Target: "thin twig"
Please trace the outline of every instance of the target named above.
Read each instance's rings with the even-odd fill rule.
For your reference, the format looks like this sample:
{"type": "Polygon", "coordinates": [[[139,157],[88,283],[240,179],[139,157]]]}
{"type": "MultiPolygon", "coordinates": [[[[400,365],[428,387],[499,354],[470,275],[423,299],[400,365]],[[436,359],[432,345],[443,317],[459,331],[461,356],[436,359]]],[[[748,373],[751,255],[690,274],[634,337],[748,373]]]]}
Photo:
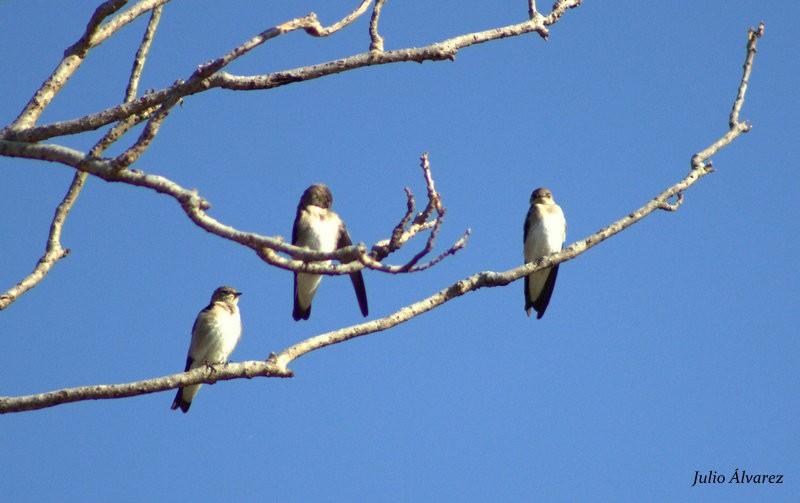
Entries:
{"type": "Polygon", "coordinates": [[[534,0],[528,0],[528,9],[529,17],[532,21],[538,13],[536,6],[536,1],[534,0]]]}
{"type": "Polygon", "coordinates": [[[135,57],[128,86],[125,95],[125,103],[130,102],[136,97],[141,74],[161,16],[163,6],[159,6],[153,9],[141,43],[135,57]]]}
{"type": "Polygon", "coordinates": [[[384,264],[375,260],[369,255],[364,255],[357,257],[370,269],[393,274],[417,272],[423,271],[432,267],[440,262],[444,259],[454,254],[466,246],[468,238],[472,232],[468,228],[463,235],[452,245],[438,256],[430,261],[420,265],[411,265],[407,264],[401,265],[390,265],[384,264]]]}
{"type": "Polygon", "coordinates": [[[314,22],[304,27],[306,32],[315,37],[326,37],[338,31],[352,23],[356,19],[362,15],[367,9],[372,0],[363,0],[361,4],[352,12],[346,17],[327,27],[323,27],[317,20],[316,16],[313,15],[314,22]]]}
{"type": "Polygon", "coordinates": [[[375,249],[381,244],[377,244],[373,248],[372,254],[377,260],[381,260],[394,250],[398,249],[402,245],[406,227],[411,220],[415,209],[415,199],[413,193],[409,188],[405,188],[407,199],[407,205],[406,212],[392,232],[391,237],[386,246],[387,249],[378,251],[375,249]]]}
{"type": "Polygon", "coordinates": [[[157,134],[161,125],[166,118],[173,107],[178,104],[179,100],[175,100],[162,104],[149,120],[136,142],[122,153],[111,161],[112,169],[118,170],[126,168],[132,164],[147,150],[157,134]]]}
{"type": "Polygon", "coordinates": [[[762,20],[757,29],[749,28],[748,32],[747,53],[746,59],[743,65],[743,76],[738,91],[737,98],[734,102],[729,122],[729,126],[732,130],[739,122],[739,114],[744,102],[744,96],[746,92],[753,63],[757,51],[756,46],[757,40],[764,34],[764,24],[762,20]]]}
{"type": "Polygon", "coordinates": [[[386,0],[376,0],[370,22],[369,27],[369,32],[371,41],[369,49],[371,51],[383,52],[384,48],[384,38],[379,34],[378,27],[381,12],[386,0]]]}
{"type": "Polygon", "coordinates": [[[61,247],[60,238],[64,223],[82,188],[86,178],[86,173],[76,172],[65,196],[56,209],[54,217],[51,223],[45,251],[32,272],[15,285],[0,295],[0,310],[4,309],[14,302],[21,296],[40,283],[58,261],[70,254],[70,249],[65,249],[61,247]]]}
{"type": "Polygon", "coordinates": [[[101,44],[116,33],[122,28],[146,13],[169,2],[171,0],[140,0],[127,10],[120,13],[103,24],[91,40],[92,46],[96,46],[101,44]]]}

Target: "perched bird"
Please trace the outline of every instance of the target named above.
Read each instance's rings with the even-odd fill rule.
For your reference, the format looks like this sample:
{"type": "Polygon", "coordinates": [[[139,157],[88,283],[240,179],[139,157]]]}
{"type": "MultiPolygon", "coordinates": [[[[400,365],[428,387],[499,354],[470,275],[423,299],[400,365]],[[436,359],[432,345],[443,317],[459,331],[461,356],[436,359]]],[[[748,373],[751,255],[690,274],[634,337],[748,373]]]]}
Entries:
{"type": "MultiPolygon", "coordinates": [[[[351,239],[344,224],[337,214],[330,209],[332,204],[332,194],[325,184],[315,184],[305,190],[298,205],[292,233],[292,245],[308,248],[317,251],[330,252],[352,245],[351,239]]],[[[294,272],[294,301],[293,316],[294,320],[309,319],[312,302],[323,275],[294,272]]],[[[361,270],[350,274],[361,312],[365,318],[368,314],[368,306],[366,292],[361,270]]],[[[330,264],[330,260],[323,262],[330,264]]]]}
{"type": "MultiPolygon", "coordinates": [[[[220,286],[213,292],[210,303],[198,314],[192,329],[192,336],[184,372],[204,365],[226,363],[239,341],[242,330],[242,326],[239,309],[237,305],[241,293],[229,286],[220,286]]],[[[172,411],[180,407],[184,413],[188,412],[193,399],[199,390],[201,384],[197,384],[179,388],[171,407],[172,411]]]]}
{"type": "MultiPolygon", "coordinates": [[[[533,191],[530,200],[530,207],[524,225],[524,257],[526,263],[555,252],[561,250],[566,236],[566,222],[562,209],[554,202],[551,191],[546,188],[539,188],[533,191]]],[[[554,266],[532,273],[525,277],[525,308],[527,315],[531,316],[531,307],[537,311],[537,319],[542,318],[550,300],[555,284],[559,265],[554,266]]]]}

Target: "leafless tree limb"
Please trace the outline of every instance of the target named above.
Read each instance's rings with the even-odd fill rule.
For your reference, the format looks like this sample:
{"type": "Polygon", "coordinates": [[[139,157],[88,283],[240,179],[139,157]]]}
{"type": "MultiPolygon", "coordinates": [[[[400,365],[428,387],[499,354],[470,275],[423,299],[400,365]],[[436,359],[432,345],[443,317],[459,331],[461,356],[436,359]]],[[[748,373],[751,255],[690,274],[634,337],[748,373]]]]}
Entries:
{"type": "Polygon", "coordinates": [[[0,310],[5,309],[22,295],[40,283],[56,263],[70,253],[69,249],[62,248],[60,241],[62,229],[66,219],[80,192],[86,177],[85,173],[77,172],[64,198],[57,208],[51,224],[44,254],[39,260],[33,271],[18,283],[0,295],[0,310]]]}
{"type": "MultiPolygon", "coordinates": [[[[285,253],[299,260],[289,261],[293,270],[334,274],[348,273],[375,261],[362,244],[331,254],[323,254],[287,245],[283,240],[235,230],[204,214],[210,205],[194,191],[185,189],[163,177],[120,167],[111,160],[98,158],[104,149],[136,123],[149,119],[156,129],[158,113],[165,114],[183,96],[217,85],[214,79],[237,79],[218,71],[228,63],[264,41],[271,30],[302,29],[318,37],[325,32],[312,14],[268,30],[221,58],[200,67],[190,79],[195,79],[187,89],[183,81],[168,89],[148,94],[130,103],[101,112],[106,122],[95,126],[91,115],[84,118],[83,131],[118,122],[88,155],[62,146],[32,143],[49,126],[33,127],[35,121],[71,72],[60,65],[12,125],[0,133],[0,155],[57,162],[103,179],[145,187],[174,197],[197,225],[221,237],[242,243],[265,255],[285,253]],[[341,266],[326,266],[306,262],[334,258],[353,258],[354,253],[359,260],[341,266]]],[[[382,331],[414,318],[466,293],[486,287],[504,286],[531,273],[572,259],[658,210],[676,211],[683,200],[683,192],[714,170],[709,158],[751,128],[747,123],[739,121],[758,41],[764,31],[763,22],[757,30],[750,28],[743,75],[730,117],[729,130],[719,139],[691,158],[691,170],[684,178],[629,214],[559,252],[503,272],[485,271],[474,274],[385,317],[319,335],[296,344],[262,362],[254,361],[199,368],[188,372],[125,384],[89,386],[18,397],[0,397],[0,413],[38,409],[76,401],[124,397],[157,392],[193,384],[240,378],[293,376],[287,366],[294,360],[313,351],[357,337],[382,331]]],[[[397,61],[435,60],[454,57],[458,49],[473,44],[534,31],[546,38],[548,26],[557,21],[566,10],[580,4],[580,0],[558,0],[548,16],[532,16],[531,21],[508,27],[457,37],[425,48],[399,51],[366,53],[379,64],[397,61]]],[[[68,50],[65,59],[78,58],[74,63],[78,64],[97,40],[145,12],[166,2],[142,0],[101,27],[102,20],[118,11],[126,2],[108,1],[96,11],[82,38],[68,50]]],[[[427,156],[423,156],[423,170],[428,190],[428,206],[412,220],[414,208],[413,196],[408,190],[408,209],[385,246],[398,246],[407,234],[433,228],[425,247],[431,246],[444,211],[430,175],[427,156]]],[[[339,72],[333,62],[296,70],[305,77],[312,78],[339,72]]],[[[360,55],[339,62],[348,61],[347,70],[358,67],[360,55]]],[[[60,228],[48,238],[58,243],[60,228]]],[[[62,205],[70,210],[69,192],[62,205]]],[[[278,78],[270,87],[288,83],[278,78]]],[[[396,267],[420,267],[415,262],[396,267]]],[[[535,3],[529,2],[530,9],[535,13],[535,3]]],[[[140,137],[139,145],[151,140],[140,137]]]]}
{"type": "MultiPolygon", "coordinates": [[[[198,67],[187,80],[179,80],[166,89],[149,92],[136,100],[135,94],[142,68],[164,5],[167,0],[143,0],[118,13],[128,3],[120,0],[104,2],[94,13],[82,37],[66,51],[64,59],[23,110],[17,120],[0,132],[0,155],[56,162],[109,181],[145,187],[175,198],[192,221],[210,233],[251,247],[269,264],[291,270],[329,274],[346,274],[363,267],[394,273],[420,271],[432,266],[464,246],[468,233],[438,257],[421,266],[416,264],[431,251],[442,222],[444,210],[435,191],[429,168],[425,171],[429,203],[407,229],[405,221],[401,222],[404,230],[384,243],[375,244],[369,257],[361,244],[328,255],[297,248],[277,237],[269,237],[240,231],[217,221],[206,214],[211,205],[194,190],[186,189],[165,178],[129,168],[150,146],[171,109],[187,96],[216,87],[232,89],[268,89],[298,81],[321,77],[372,65],[409,61],[453,59],[461,48],[502,38],[536,31],[545,38],[548,26],[556,22],[567,9],[581,4],[576,0],[558,0],[548,17],[541,16],[519,24],[456,37],[421,48],[405,49],[384,53],[377,26],[385,0],[376,1],[370,23],[370,51],[341,60],[262,76],[246,77],[235,76],[220,71],[233,61],[273,38],[300,29],[313,36],[324,37],[345,27],[365,13],[372,0],[364,0],[350,14],[328,26],[323,26],[313,13],[286,22],[263,31],[222,56],[198,67]],[[124,103],[101,112],[74,119],[36,127],[36,120],[91,50],[132,21],[149,11],[151,17],[136,56],[124,103]],[[87,132],[113,122],[118,122],[87,155],[58,145],[40,143],[52,137],[87,132]],[[401,265],[383,264],[383,260],[422,230],[431,230],[426,246],[409,263],[401,265]],[[101,159],[100,155],[134,125],[144,120],[148,121],[138,139],[114,159],[101,159]],[[316,264],[311,261],[350,258],[349,263],[340,265],[316,264]],[[279,253],[289,254],[294,260],[282,258],[279,253]],[[435,210],[438,216],[430,220],[435,210]]],[[[55,248],[40,270],[47,270],[60,251],[55,248]]]]}
{"type": "Polygon", "coordinates": [[[530,19],[534,19],[534,18],[538,13],[535,0],[528,0],[528,11],[530,19]]]}
{"type": "MultiPolygon", "coordinates": [[[[251,248],[267,263],[287,270],[332,275],[348,274],[365,267],[379,271],[396,273],[421,271],[431,266],[419,267],[405,266],[399,267],[382,264],[374,258],[363,258],[367,253],[363,243],[331,252],[318,252],[288,244],[280,237],[271,237],[241,231],[220,222],[204,213],[211,205],[194,190],[186,189],[161,176],[146,174],[140,171],[120,169],[113,161],[99,159],[87,156],[78,151],[52,144],[34,144],[0,140],[0,155],[52,161],[75,167],[109,181],[123,181],[132,185],[148,188],[175,198],[182,206],[187,215],[200,227],[213,234],[251,248]],[[346,261],[354,258],[358,260],[343,264],[337,265],[314,262],[332,259],[346,261]],[[276,252],[286,253],[297,260],[292,260],[281,257],[276,252]]],[[[400,239],[403,243],[424,228],[435,227],[435,221],[429,225],[425,223],[436,208],[443,209],[437,192],[428,185],[429,197],[433,197],[424,211],[414,219],[414,223],[408,231],[408,238],[400,239]]],[[[464,246],[465,238],[461,238],[458,247],[452,246],[444,256],[451,255],[464,246]]],[[[434,183],[428,169],[425,181],[430,184],[434,183]]]]}
{"type": "Polygon", "coordinates": [[[428,153],[424,153],[420,160],[427,188],[428,202],[424,210],[414,218],[409,226],[415,207],[415,202],[413,194],[409,188],[405,188],[408,200],[406,213],[399,223],[394,229],[390,239],[381,241],[375,244],[372,249],[372,258],[379,261],[400,248],[419,232],[440,226],[444,215],[444,208],[441,202],[441,198],[436,189],[431,173],[428,153]],[[435,220],[429,220],[435,210],[439,215],[435,220]]]}
{"type": "Polygon", "coordinates": [[[82,63],[88,52],[93,47],[92,40],[100,27],[100,23],[107,17],[111,15],[127,3],[127,0],[109,0],[98,7],[88,23],[86,30],[79,40],[65,51],[65,56],[50,76],[37,91],[12,124],[5,130],[0,132],[0,136],[9,130],[28,128],[34,124],[44,110],[82,63]]]}
{"type": "Polygon", "coordinates": [[[63,389],[45,393],[16,398],[0,397],[0,413],[17,412],[41,409],[63,404],[88,400],[123,398],[164,391],[197,383],[211,384],[220,381],[242,378],[265,377],[293,377],[293,373],[277,367],[274,357],[267,361],[254,361],[203,366],[187,372],[169,375],[153,379],[121,384],[95,385],[63,389]]]}
{"type": "Polygon", "coordinates": [[[378,26],[381,13],[386,0],[376,0],[373,10],[373,13],[370,22],[369,32],[371,41],[369,50],[381,52],[384,50],[384,40],[378,31],[378,26]]]}
{"type": "MultiPolygon", "coordinates": [[[[373,247],[372,256],[367,256],[363,245],[334,252],[333,256],[296,248],[279,238],[242,232],[216,221],[205,213],[211,205],[195,191],[184,188],[165,178],[129,168],[151,144],[171,109],[186,96],[217,87],[232,89],[266,89],[372,65],[409,61],[453,59],[460,48],[501,38],[535,32],[546,37],[548,26],[556,22],[567,9],[581,3],[575,0],[559,0],[548,17],[543,16],[519,24],[456,37],[424,47],[382,53],[382,42],[377,27],[384,0],[375,3],[370,24],[371,51],[333,62],[260,76],[248,77],[234,76],[221,71],[230,63],[272,38],[301,29],[312,36],[325,37],[347,26],[366,11],[371,1],[365,0],[350,14],[328,26],[321,25],[314,13],[299,17],[266,30],[220,57],[198,67],[187,80],[179,80],[169,88],[150,92],[135,100],[135,93],[144,60],[149,49],[165,0],[143,0],[118,13],[128,2],[117,0],[104,2],[94,13],[82,37],[66,51],[65,58],[12,124],[0,132],[0,155],[57,162],[104,179],[148,188],[175,198],[193,222],[210,233],[252,247],[266,262],[286,269],[327,274],[346,274],[363,267],[392,273],[420,271],[432,266],[464,246],[468,233],[437,258],[421,266],[416,263],[431,251],[444,214],[440,201],[433,199],[429,188],[429,204],[410,227],[388,241],[373,247]],[[149,11],[151,16],[134,63],[125,102],[115,107],[79,118],[36,127],[36,120],[93,48],[103,42],[127,24],[149,11]],[[83,133],[113,122],[118,122],[89,155],[54,144],[35,143],[57,136],[83,133]],[[391,265],[380,262],[419,232],[432,229],[424,250],[407,264],[391,265]],[[144,120],[149,121],[138,139],[114,159],[100,159],[101,153],[135,125],[144,120]],[[351,258],[360,257],[343,265],[313,264],[315,260],[351,258]],[[283,259],[278,253],[290,254],[295,260],[283,259]],[[435,210],[439,213],[437,218],[428,220],[435,210]]],[[[43,264],[46,271],[59,250],[55,249],[43,264]]],[[[427,170],[426,181],[432,188],[432,180],[427,170]]]]}
{"type": "Polygon", "coordinates": [[[352,13],[339,21],[328,27],[324,27],[316,20],[316,16],[312,14],[314,21],[305,27],[306,32],[314,36],[321,37],[325,37],[342,29],[350,24],[365,12],[372,0],[364,0],[352,13]]]}
{"type": "MultiPolygon", "coordinates": [[[[286,22],[268,29],[252,38],[223,56],[200,66],[187,80],[179,80],[170,87],[150,93],[130,103],[125,103],[78,119],[68,120],[31,128],[34,121],[16,125],[13,129],[0,132],[0,138],[17,141],[32,142],[40,141],[57,136],[76,134],[96,129],[172,99],[182,98],[217,87],[233,90],[250,90],[269,89],[301,81],[310,80],[364,67],[402,62],[413,62],[454,60],[459,49],[504,38],[535,32],[546,38],[549,34],[547,27],[556,23],[567,9],[579,6],[581,0],[559,0],[549,15],[517,24],[459,36],[423,47],[402,49],[388,52],[371,51],[330,62],[258,76],[236,76],[220,71],[233,61],[272,38],[301,29],[314,36],[326,36],[349,23],[342,23],[356,13],[363,13],[364,4],[342,20],[328,27],[322,26],[313,13],[286,22]]],[[[93,46],[105,39],[109,30],[105,29],[92,39],[93,46]]],[[[134,15],[141,15],[138,9],[112,24],[116,26],[134,15]]],[[[164,0],[151,3],[155,6],[163,4],[164,0]]]]}
{"type": "MultiPolygon", "coordinates": [[[[140,0],[125,11],[118,14],[100,27],[91,39],[91,47],[99,45],[115,34],[121,29],[139,17],[154,9],[162,6],[169,2],[169,0],[140,0]]],[[[123,5],[129,3],[124,0],[123,5]]]]}
{"type": "Polygon", "coordinates": [[[757,51],[756,42],[764,33],[764,24],[762,20],[757,29],[750,28],[748,33],[747,52],[746,60],[743,65],[743,76],[738,91],[737,97],[732,108],[729,125],[732,131],[739,122],[739,116],[741,108],[744,103],[744,97],[746,92],[753,63],[757,51]]]}
{"type": "MultiPolygon", "coordinates": [[[[16,285],[0,295],[0,310],[5,309],[19,297],[42,281],[54,264],[70,253],[69,249],[62,248],[60,241],[61,233],[67,217],[75,203],[84,185],[87,175],[85,171],[77,171],[65,196],[57,208],[49,232],[45,253],[38,263],[33,272],[24,278],[16,285]]],[[[150,22],[137,52],[125,96],[126,102],[134,99],[145,61],[160,17],[161,7],[157,7],[153,12],[150,22]]],[[[90,157],[98,157],[126,131],[142,120],[146,115],[131,116],[110,130],[90,151],[90,157]]],[[[126,2],[107,2],[96,10],[83,37],[88,39],[103,19],[120,8],[126,2]]]]}
{"type": "Polygon", "coordinates": [[[128,103],[134,100],[137,94],[141,73],[148,54],[164,7],[160,5],[152,10],[150,19],[137,52],[134,58],[134,62],[128,87],[126,89],[124,102],[128,103]]]}
{"type": "MultiPolygon", "coordinates": [[[[471,275],[423,299],[382,318],[325,333],[305,340],[270,356],[266,362],[251,361],[214,367],[202,367],[189,372],[124,384],[79,387],[20,397],[0,397],[0,413],[18,412],[49,407],[76,401],[115,398],[157,392],[197,383],[211,383],[222,380],[260,376],[269,377],[290,377],[294,375],[287,365],[298,358],[317,350],[358,337],[383,331],[398,325],[465,294],[482,288],[504,286],[533,272],[571,260],[661,208],[674,212],[683,200],[683,192],[712,171],[710,156],[731,143],[741,134],[749,130],[748,126],[737,119],[731,121],[730,128],[721,138],[705,149],[692,156],[690,172],[681,180],[665,190],[639,208],[584,239],[574,242],[564,250],[503,272],[486,271],[471,275]],[[678,201],[673,204],[667,201],[676,196],[678,201]]],[[[758,30],[751,29],[748,36],[748,57],[742,81],[749,77],[757,40],[763,33],[762,25],[758,30]]],[[[740,110],[745,95],[740,84],[740,91],[734,103],[734,110],[740,110]]]]}
{"type": "MultiPolygon", "coordinates": [[[[278,367],[284,369],[294,360],[313,351],[358,337],[388,329],[435,308],[466,293],[486,287],[504,286],[529,274],[570,260],[643,219],[658,209],[676,211],[683,201],[683,192],[703,177],[713,172],[710,157],[736,139],[741,133],[749,131],[749,125],[733,121],[728,132],[707,148],[691,157],[691,171],[681,180],[658,195],[636,210],[585,238],[575,242],[563,250],[516,268],[502,272],[484,271],[463,279],[424,299],[403,308],[383,318],[344,328],[316,336],[289,347],[277,355],[278,367]],[[672,197],[677,197],[676,203],[668,203],[672,197]]],[[[749,76],[756,42],[763,32],[763,26],[757,31],[750,29],[748,47],[748,58],[743,79],[749,76]]],[[[740,109],[745,96],[741,89],[735,101],[734,109],[740,109]]]]}

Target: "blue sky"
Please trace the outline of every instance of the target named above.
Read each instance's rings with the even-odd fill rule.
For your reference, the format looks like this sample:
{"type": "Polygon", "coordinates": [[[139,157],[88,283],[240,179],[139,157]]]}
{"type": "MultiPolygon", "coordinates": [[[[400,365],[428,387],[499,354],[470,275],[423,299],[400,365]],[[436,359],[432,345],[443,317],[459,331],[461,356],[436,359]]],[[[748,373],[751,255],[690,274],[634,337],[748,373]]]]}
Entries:
{"type": "MultiPolygon", "coordinates": [[[[291,364],[296,378],[231,381],[203,387],[188,415],[168,410],[175,392],[76,404],[0,417],[4,496],[13,501],[219,499],[290,501],[797,501],[799,472],[798,209],[800,7],[791,2],[587,2],[553,26],[549,42],[532,35],[465,48],[454,61],[376,67],[261,92],[214,91],[190,97],[168,117],[152,147],[134,167],[200,190],[213,206],[208,214],[242,230],[289,237],[299,195],[310,183],[326,182],[355,242],[385,239],[405,209],[404,186],[425,199],[418,158],[427,151],[448,214],[438,242],[440,251],[470,227],[469,247],[427,272],[404,276],[365,272],[372,319],[383,316],[478,271],[511,269],[522,261],[522,225],[533,188],[548,186],[568,217],[568,244],[633,211],[686,174],[691,156],[724,134],[741,73],[747,28],[766,22],[742,114],[754,128],[712,159],[717,171],[691,187],[677,213],[660,212],[561,267],[555,293],[543,320],[526,318],[521,283],[474,292],[398,327],[307,355],[291,364]],[[725,484],[690,487],[696,470],[730,475],[735,471],[784,474],[783,485],[725,484]]],[[[197,229],[170,197],[90,178],[64,229],[62,243],[73,250],[41,284],[0,314],[1,395],[21,395],[80,385],[127,382],[182,371],[193,319],[219,284],[242,290],[243,337],[232,359],[257,361],[313,335],[362,321],[350,283],[345,278],[325,278],[308,322],[292,321],[292,274],[268,267],[250,251],[197,229]]],[[[311,2],[173,2],[166,6],[140,88],[163,88],[266,28],[313,10],[328,24],[347,10],[311,2]]],[[[0,124],[12,120],[82,31],[94,7],[60,2],[7,0],[0,3],[5,75],[0,81],[0,124]]],[[[61,165],[0,158],[0,289],[5,290],[30,271],[43,251],[50,220],[74,173],[61,165]]],[[[387,2],[381,26],[387,49],[424,45],[460,34],[523,21],[525,1],[387,2]]],[[[81,116],[119,103],[145,20],[141,18],[94,52],[43,116],[41,124],[81,116]]],[[[364,51],[369,43],[366,18],[326,40],[295,32],[262,46],[228,68],[231,73],[260,74],[325,61],[364,51]]],[[[57,140],[73,148],[88,149],[99,132],[57,140]]]]}

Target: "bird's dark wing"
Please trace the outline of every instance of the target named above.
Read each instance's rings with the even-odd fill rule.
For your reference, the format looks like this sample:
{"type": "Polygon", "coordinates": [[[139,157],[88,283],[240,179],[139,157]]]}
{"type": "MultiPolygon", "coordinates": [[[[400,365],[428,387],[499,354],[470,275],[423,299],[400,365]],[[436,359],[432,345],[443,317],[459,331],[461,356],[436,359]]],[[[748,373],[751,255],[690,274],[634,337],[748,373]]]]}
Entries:
{"type": "MultiPolygon", "coordinates": [[[[304,310],[300,304],[297,291],[298,287],[298,272],[293,273],[294,278],[293,301],[294,303],[292,316],[295,321],[304,320],[308,320],[310,316],[311,306],[304,310]]],[[[301,217],[302,213],[302,208],[298,207],[295,220],[294,221],[292,233],[292,244],[298,247],[298,236],[300,232],[301,217]]]]}
{"type": "Polygon", "coordinates": [[[534,306],[531,297],[530,299],[529,286],[529,276],[526,275],[524,278],[524,287],[525,307],[525,311],[528,312],[528,316],[530,316],[530,309],[534,306]]]}
{"type": "MultiPolygon", "coordinates": [[[[364,317],[368,316],[368,304],[366,290],[361,270],[350,274],[350,278],[353,285],[361,312],[364,317]]],[[[343,221],[340,225],[339,234],[337,242],[337,250],[352,245],[351,239],[343,221]]]]}
{"type": "Polygon", "coordinates": [[[350,274],[351,281],[355,290],[358,302],[361,312],[364,317],[367,317],[369,313],[368,306],[367,296],[362,274],[361,270],[350,274]]]}
{"type": "MultiPolygon", "coordinates": [[[[532,304],[537,313],[537,319],[541,319],[549,303],[555,284],[559,266],[555,265],[550,270],[542,290],[538,298],[534,300],[532,304]]],[[[527,294],[527,288],[526,290],[526,296],[527,294]]]]}
{"type": "MultiPolygon", "coordinates": [[[[188,412],[191,402],[184,401],[183,394],[184,388],[182,387],[177,390],[175,398],[171,406],[171,410],[175,410],[180,407],[183,413],[188,412]]],[[[187,360],[186,365],[184,372],[189,371],[191,367],[193,361],[191,356],[187,356],[187,360]]]]}
{"type": "Polygon", "coordinates": [[[297,236],[299,232],[299,225],[301,218],[301,211],[302,211],[299,207],[293,224],[292,237],[291,243],[294,245],[297,245],[297,236]]]}
{"type": "Polygon", "coordinates": [[[187,356],[186,365],[184,371],[184,372],[188,372],[191,368],[191,366],[193,362],[193,360],[191,356],[187,356]]]}
{"type": "Polygon", "coordinates": [[[309,305],[307,309],[304,310],[300,304],[300,303],[297,291],[298,287],[298,274],[296,271],[294,274],[294,303],[293,312],[292,316],[295,321],[299,321],[300,319],[307,320],[309,319],[311,310],[311,305],[309,305]]]}
{"type": "Polygon", "coordinates": [[[526,216],[523,227],[523,245],[527,240],[527,238],[529,226],[529,222],[531,217],[531,212],[533,211],[533,207],[532,205],[526,216]]]}

